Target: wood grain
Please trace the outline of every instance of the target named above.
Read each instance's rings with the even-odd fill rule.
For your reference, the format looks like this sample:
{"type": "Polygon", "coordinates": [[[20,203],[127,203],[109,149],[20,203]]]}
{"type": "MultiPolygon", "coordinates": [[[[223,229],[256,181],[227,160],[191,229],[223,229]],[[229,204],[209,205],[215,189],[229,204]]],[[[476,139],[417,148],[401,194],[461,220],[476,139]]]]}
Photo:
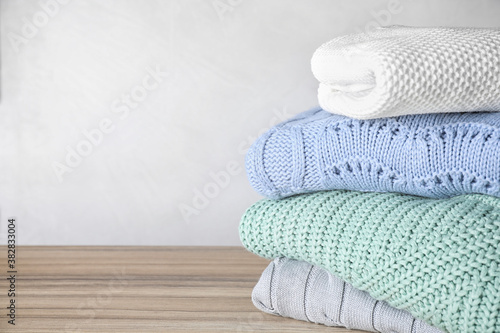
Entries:
{"type": "Polygon", "coordinates": [[[0,288],[0,306],[2,313],[0,320],[0,332],[312,332],[351,333],[355,331],[338,328],[333,328],[265,314],[255,308],[250,300],[251,291],[268,262],[239,247],[128,247],[78,246],[65,247],[57,246],[25,246],[17,248],[16,315],[16,326],[8,325],[6,316],[8,304],[6,270],[7,253],[4,245],[0,252],[4,255],[0,288]]]}

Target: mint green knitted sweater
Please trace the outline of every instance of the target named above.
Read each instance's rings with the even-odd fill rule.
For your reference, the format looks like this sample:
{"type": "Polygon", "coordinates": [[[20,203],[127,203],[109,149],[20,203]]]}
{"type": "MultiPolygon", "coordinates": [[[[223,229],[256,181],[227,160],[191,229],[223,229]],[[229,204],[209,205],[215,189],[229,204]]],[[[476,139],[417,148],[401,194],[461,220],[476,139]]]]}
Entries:
{"type": "Polygon", "coordinates": [[[300,195],[278,200],[261,200],[247,210],[240,223],[240,238],[245,247],[256,254],[269,259],[282,256],[319,265],[358,288],[366,291],[376,299],[386,301],[393,306],[408,311],[417,317],[448,332],[459,333],[469,332],[492,333],[500,331],[500,199],[485,195],[473,194],[460,196],[449,199],[430,199],[394,193],[367,193],[339,190],[300,195]]]}

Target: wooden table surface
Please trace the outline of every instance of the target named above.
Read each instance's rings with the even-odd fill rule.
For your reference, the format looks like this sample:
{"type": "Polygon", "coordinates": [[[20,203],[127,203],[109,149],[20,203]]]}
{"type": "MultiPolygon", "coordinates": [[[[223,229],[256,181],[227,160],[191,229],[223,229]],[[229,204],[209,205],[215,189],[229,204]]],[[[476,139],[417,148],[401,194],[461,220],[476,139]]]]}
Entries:
{"type": "Polygon", "coordinates": [[[256,332],[321,332],[342,333],[355,331],[318,325],[262,313],[253,306],[250,296],[252,289],[268,262],[239,247],[130,247],[74,246],[69,247],[53,246],[17,246],[16,315],[15,327],[7,323],[8,290],[7,271],[7,251],[4,245],[1,250],[4,255],[0,286],[0,332],[256,332]]]}

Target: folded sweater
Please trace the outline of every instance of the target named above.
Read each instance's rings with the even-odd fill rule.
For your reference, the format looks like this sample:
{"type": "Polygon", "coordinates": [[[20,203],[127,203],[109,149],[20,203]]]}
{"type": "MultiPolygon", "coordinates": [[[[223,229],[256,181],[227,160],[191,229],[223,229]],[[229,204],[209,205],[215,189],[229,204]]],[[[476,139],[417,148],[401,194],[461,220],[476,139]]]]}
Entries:
{"type": "Polygon", "coordinates": [[[434,198],[445,198],[463,194],[478,193],[500,196],[500,112],[413,115],[371,120],[358,120],[330,113],[317,108],[298,115],[291,119],[274,127],[260,137],[249,150],[246,157],[246,168],[249,180],[254,189],[263,196],[275,199],[301,193],[334,189],[345,189],[362,191],[397,192],[434,198]]]}
{"type": "Polygon", "coordinates": [[[405,310],[433,326],[452,333],[500,333],[500,199],[491,196],[474,194],[445,199],[430,199],[394,193],[368,193],[341,190],[299,195],[279,200],[261,200],[248,209],[241,220],[240,237],[244,246],[253,253],[269,259],[284,257],[308,262],[324,268],[356,288],[367,292],[377,300],[384,301],[396,308],[405,310]]]}
{"type": "Polygon", "coordinates": [[[319,47],[312,57],[311,65],[314,76],[320,81],[318,93],[319,103],[324,109],[334,113],[361,119],[365,119],[412,114],[475,111],[500,111],[500,30],[479,28],[424,28],[397,26],[379,27],[373,31],[337,37],[319,47]]]}
{"type": "Polygon", "coordinates": [[[264,271],[252,293],[252,301],[257,308],[267,313],[327,325],[383,333],[443,333],[443,332],[414,317],[406,311],[393,308],[384,301],[378,301],[365,292],[359,290],[320,267],[303,261],[298,261],[282,257],[273,260],[264,271]]]}

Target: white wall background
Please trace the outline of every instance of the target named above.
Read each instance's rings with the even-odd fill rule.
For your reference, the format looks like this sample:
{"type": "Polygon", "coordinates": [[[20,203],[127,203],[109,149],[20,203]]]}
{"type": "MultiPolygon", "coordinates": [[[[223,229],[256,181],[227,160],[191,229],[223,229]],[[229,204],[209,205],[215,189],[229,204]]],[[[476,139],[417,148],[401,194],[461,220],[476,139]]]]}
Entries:
{"type": "Polygon", "coordinates": [[[390,1],[268,0],[160,0],[156,1],[94,0],[43,0],[39,1],[1,0],[0,182],[0,232],[5,240],[7,218],[14,215],[18,221],[18,239],[21,244],[74,245],[239,245],[237,226],[245,208],[260,198],[248,184],[243,168],[244,151],[260,132],[280,120],[316,105],[316,83],[309,69],[310,58],[316,47],[337,35],[366,29],[381,23],[427,26],[441,25],[499,27],[500,1],[456,0],[400,1],[401,12],[386,16],[390,1]],[[96,130],[103,121],[113,128],[96,144],[90,144],[83,132],[96,130]],[[215,186],[210,173],[220,173],[228,168],[234,173],[215,186]],[[68,150],[79,150],[88,156],[66,162],[68,150]],[[158,86],[148,76],[148,69],[162,71],[158,86]],[[208,189],[212,197],[202,201],[195,193],[208,189]],[[188,219],[181,214],[180,208],[192,207],[188,219]],[[133,105],[128,107],[122,99],[131,94],[133,105]],[[140,88],[146,78],[150,91],[140,88]],[[53,166],[59,166],[59,178],[53,166]]]}

